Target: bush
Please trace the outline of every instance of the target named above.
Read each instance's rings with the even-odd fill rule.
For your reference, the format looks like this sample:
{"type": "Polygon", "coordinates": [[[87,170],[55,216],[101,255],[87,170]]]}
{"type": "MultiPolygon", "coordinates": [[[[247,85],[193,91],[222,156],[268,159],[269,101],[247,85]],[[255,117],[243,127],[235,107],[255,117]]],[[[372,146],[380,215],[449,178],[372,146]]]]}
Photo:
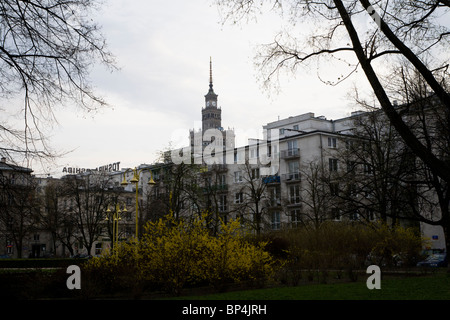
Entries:
{"type": "Polygon", "coordinates": [[[309,229],[303,228],[288,230],[280,234],[289,244],[287,250],[288,255],[283,276],[283,281],[287,283],[286,274],[292,275],[291,283],[296,284],[301,276],[300,270],[304,270],[310,277],[319,270],[344,270],[351,279],[356,280],[355,270],[363,268],[369,264],[375,264],[381,266],[390,266],[399,265],[406,266],[413,265],[420,253],[423,241],[414,229],[397,226],[390,227],[380,222],[369,225],[337,223],[323,223],[318,229],[309,229]]]}
{"type": "Polygon", "coordinates": [[[390,227],[382,223],[376,224],[376,232],[373,233],[374,241],[369,257],[372,258],[370,262],[377,265],[400,266],[415,266],[420,255],[420,250],[424,241],[413,228],[405,228],[397,225],[390,227]]]}
{"type": "Polygon", "coordinates": [[[82,294],[87,298],[104,293],[119,292],[130,289],[133,296],[137,295],[142,284],[142,277],[137,264],[137,252],[135,242],[119,244],[112,253],[107,253],[103,256],[99,257],[94,257],[82,266],[83,287],[82,294]]]}
{"type": "Polygon", "coordinates": [[[226,284],[247,281],[261,283],[268,279],[273,273],[273,259],[263,248],[264,244],[260,245],[252,244],[245,240],[245,234],[238,221],[232,221],[227,224],[221,223],[218,235],[212,235],[206,226],[207,214],[190,222],[175,219],[171,214],[161,219],[155,222],[150,222],[145,226],[142,238],[139,242],[133,242],[120,245],[111,255],[99,258],[93,258],[85,267],[85,271],[92,276],[88,280],[96,283],[95,288],[103,287],[108,290],[121,289],[131,287],[135,289],[144,283],[178,295],[184,287],[201,283],[208,283],[215,288],[221,290],[226,284]]]}

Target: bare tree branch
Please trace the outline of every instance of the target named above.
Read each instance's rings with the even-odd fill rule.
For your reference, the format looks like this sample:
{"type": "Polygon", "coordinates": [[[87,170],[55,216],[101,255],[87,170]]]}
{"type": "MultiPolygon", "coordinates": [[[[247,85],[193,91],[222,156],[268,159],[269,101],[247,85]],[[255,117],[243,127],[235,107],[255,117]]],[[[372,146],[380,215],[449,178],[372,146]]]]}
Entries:
{"type": "MultiPolygon", "coordinates": [[[[22,145],[27,158],[49,154],[54,154],[47,142],[48,136],[42,129],[56,122],[54,110],[68,102],[88,112],[92,112],[107,105],[106,101],[94,93],[90,85],[89,72],[94,63],[99,62],[114,70],[114,58],[107,48],[99,27],[89,17],[91,10],[97,6],[97,0],[60,1],[56,0],[5,0],[0,2],[0,98],[11,98],[22,97],[23,135],[16,142],[17,146],[22,145]]],[[[8,105],[9,111],[20,106],[8,105]]],[[[2,122],[9,120],[0,118],[2,122]]]]}

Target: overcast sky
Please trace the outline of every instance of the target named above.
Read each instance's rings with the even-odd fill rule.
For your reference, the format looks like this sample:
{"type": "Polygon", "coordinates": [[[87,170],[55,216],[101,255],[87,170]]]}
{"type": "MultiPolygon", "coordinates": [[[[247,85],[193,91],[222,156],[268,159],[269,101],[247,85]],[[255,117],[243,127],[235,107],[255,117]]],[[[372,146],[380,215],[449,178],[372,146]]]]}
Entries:
{"type": "Polygon", "coordinates": [[[281,91],[277,94],[273,92],[269,95],[258,81],[254,60],[257,45],[271,42],[284,23],[277,14],[266,14],[257,21],[241,25],[223,24],[218,8],[207,0],[174,0],[170,1],[156,0],[107,0],[96,19],[100,23],[110,49],[116,57],[120,70],[112,73],[99,66],[92,72],[92,81],[97,90],[112,106],[103,110],[93,117],[68,107],[57,113],[59,125],[53,132],[53,146],[59,150],[72,151],[57,162],[57,167],[51,168],[52,175],[60,175],[63,167],[95,168],[110,163],[120,162],[121,167],[134,167],[142,163],[151,163],[156,160],[158,152],[167,148],[171,142],[177,148],[188,144],[189,129],[201,127],[201,109],[204,105],[204,95],[208,92],[209,76],[209,61],[212,56],[214,89],[218,95],[219,105],[222,109],[222,127],[235,129],[238,145],[242,145],[267,123],[283,118],[309,112],[335,119],[347,116],[354,110],[346,94],[355,81],[350,79],[342,85],[334,87],[325,85],[317,77],[316,69],[298,71],[295,78],[287,77],[281,79],[281,91]]]}

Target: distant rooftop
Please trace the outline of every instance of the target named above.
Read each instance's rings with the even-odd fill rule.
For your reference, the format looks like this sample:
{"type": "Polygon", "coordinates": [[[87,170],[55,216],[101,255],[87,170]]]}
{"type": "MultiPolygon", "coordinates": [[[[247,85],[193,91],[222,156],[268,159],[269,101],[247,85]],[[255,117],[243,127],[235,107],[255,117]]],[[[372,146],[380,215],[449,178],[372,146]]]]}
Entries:
{"type": "Polygon", "coordinates": [[[6,158],[4,157],[2,157],[0,161],[0,171],[10,171],[23,172],[30,173],[33,171],[32,169],[14,165],[6,162],[6,158]]]}

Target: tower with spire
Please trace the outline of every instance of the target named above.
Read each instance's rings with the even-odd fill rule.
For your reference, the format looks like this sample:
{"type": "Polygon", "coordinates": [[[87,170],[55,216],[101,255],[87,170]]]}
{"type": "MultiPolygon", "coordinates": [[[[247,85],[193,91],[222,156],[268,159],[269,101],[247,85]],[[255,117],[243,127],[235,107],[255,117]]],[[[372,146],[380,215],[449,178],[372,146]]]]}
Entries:
{"type": "Polygon", "coordinates": [[[212,60],[210,57],[210,71],[209,86],[209,90],[205,97],[205,106],[202,110],[202,131],[204,132],[209,129],[217,129],[222,130],[221,121],[221,108],[218,107],[218,95],[214,91],[213,87],[212,68],[212,60]]]}
{"type": "Polygon", "coordinates": [[[197,153],[194,151],[199,149],[194,147],[201,145],[201,149],[212,143],[218,147],[222,147],[223,149],[234,148],[235,144],[235,139],[234,130],[230,129],[226,130],[223,129],[221,121],[222,111],[218,104],[218,96],[214,91],[213,85],[212,64],[212,59],[210,56],[209,75],[209,89],[206,95],[204,96],[205,100],[205,104],[201,111],[202,119],[202,127],[200,131],[194,129],[190,131],[190,135],[191,147],[195,154],[197,153]],[[214,129],[214,134],[216,135],[218,131],[222,134],[220,138],[215,137],[213,142],[205,133],[210,129],[214,129]]]}

